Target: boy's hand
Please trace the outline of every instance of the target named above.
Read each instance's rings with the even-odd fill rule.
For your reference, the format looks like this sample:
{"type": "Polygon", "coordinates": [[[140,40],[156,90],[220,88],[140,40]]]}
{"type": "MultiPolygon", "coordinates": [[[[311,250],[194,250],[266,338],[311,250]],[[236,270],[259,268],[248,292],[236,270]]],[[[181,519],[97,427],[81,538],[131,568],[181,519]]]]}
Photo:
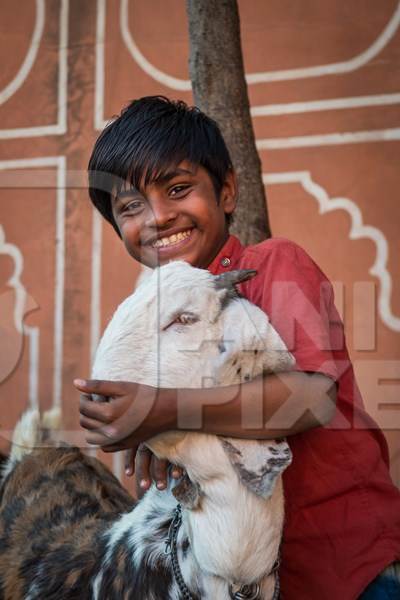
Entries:
{"type": "Polygon", "coordinates": [[[87,430],[86,441],[90,444],[99,445],[106,451],[116,451],[130,448],[136,451],[139,444],[159,433],[173,429],[176,422],[176,404],[172,395],[165,394],[161,400],[158,389],[149,386],[128,382],[92,380],[74,380],[74,385],[82,392],[80,400],[80,425],[87,430]],[[109,402],[96,402],[92,401],[92,395],[105,396],[109,402]]]}
{"type": "MultiPolygon", "coordinates": [[[[125,471],[127,475],[131,475],[135,472],[136,484],[140,498],[151,485],[153,479],[157,487],[160,491],[167,488],[168,471],[170,464],[167,460],[158,459],[146,445],[142,444],[138,447],[135,458],[133,450],[127,450],[125,454],[125,471]]],[[[171,469],[171,474],[174,479],[180,478],[183,473],[182,468],[175,465],[171,469]]]]}
{"type": "MultiPolygon", "coordinates": [[[[125,470],[127,475],[132,475],[135,470],[139,488],[144,491],[150,487],[153,478],[159,489],[165,489],[167,484],[168,461],[157,459],[143,443],[155,435],[173,428],[176,421],[174,407],[176,402],[160,401],[158,389],[136,383],[93,380],[75,380],[74,385],[82,392],[80,400],[80,425],[87,430],[86,441],[90,444],[100,445],[105,452],[125,450],[125,470]],[[93,402],[92,395],[108,397],[109,402],[93,402]]],[[[179,467],[173,467],[172,476],[178,479],[183,473],[179,467]]]]}

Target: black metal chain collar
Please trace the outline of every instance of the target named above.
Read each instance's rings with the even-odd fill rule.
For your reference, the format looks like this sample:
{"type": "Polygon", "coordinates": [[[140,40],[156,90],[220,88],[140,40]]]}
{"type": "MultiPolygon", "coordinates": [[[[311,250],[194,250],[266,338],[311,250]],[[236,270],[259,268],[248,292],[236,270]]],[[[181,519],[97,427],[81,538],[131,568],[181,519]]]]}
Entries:
{"type": "Polygon", "coordinates": [[[178,532],[182,522],[182,509],[179,503],[174,510],[174,515],[169,528],[168,535],[165,545],[165,553],[171,555],[171,562],[174,575],[180,591],[184,599],[185,600],[198,600],[192,594],[188,588],[183,578],[178,559],[177,544],[177,540],[178,532]]]}
{"type": "MultiPolygon", "coordinates": [[[[179,529],[182,523],[182,508],[179,503],[174,510],[174,515],[169,528],[167,539],[165,543],[165,553],[170,555],[173,572],[180,591],[185,600],[198,600],[198,598],[191,593],[186,584],[183,578],[178,559],[177,540],[179,529]]],[[[249,585],[245,584],[240,587],[240,589],[234,592],[231,584],[229,587],[229,593],[232,600],[261,600],[260,595],[261,589],[259,584],[253,584],[249,585]]],[[[280,596],[280,584],[278,571],[280,564],[280,552],[276,561],[269,575],[274,575],[275,579],[275,584],[273,600],[279,600],[280,596]]]]}

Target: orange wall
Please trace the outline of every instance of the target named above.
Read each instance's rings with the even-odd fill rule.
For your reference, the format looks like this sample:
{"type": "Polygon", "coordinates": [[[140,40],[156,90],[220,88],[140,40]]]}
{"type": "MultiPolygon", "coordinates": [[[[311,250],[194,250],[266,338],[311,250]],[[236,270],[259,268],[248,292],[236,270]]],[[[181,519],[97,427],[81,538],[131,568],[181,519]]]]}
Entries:
{"type": "MultiPolygon", "coordinates": [[[[188,42],[184,0],[131,0],[127,3],[114,0],[26,0],[16,12],[14,2],[3,0],[0,43],[2,66],[0,73],[0,220],[5,238],[0,237],[0,328],[2,351],[0,362],[1,425],[3,432],[0,448],[6,449],[8,432],[28,402],[45,407],[62,402],[70,432],[77,431],[77,396],[71,384],[72,377],[89,375],[90,356],[100,332],[118,302],[132,290],[139,266],[128,258],[114,233],[92,210],[84,188],[84,173],[91,147],[102,126],[130,99],[148,94],[162,94],[191,101],[187,64],[188,42]],[[24,336],[18,331],[19,314],[35,309],[26,316],[24,336]]],[[[400,403],[399,390],[400,364],[399,225],[400,73],[400,12],[397,0],[347,2],[304,0],[300,3],[283,0],[240,0],[244,56],[255,129],[264,170],[273,232],[301,243],[334,282],[344,317],[349,346],[368,408],[385,430],[391,449],[393,477],[400,486],[400,403]]]]}

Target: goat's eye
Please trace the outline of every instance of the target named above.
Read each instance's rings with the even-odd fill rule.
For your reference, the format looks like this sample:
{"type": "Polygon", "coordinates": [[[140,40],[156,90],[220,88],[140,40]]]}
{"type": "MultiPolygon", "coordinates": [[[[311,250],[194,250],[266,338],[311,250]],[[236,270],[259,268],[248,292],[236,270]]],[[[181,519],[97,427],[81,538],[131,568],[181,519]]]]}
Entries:
{"type": "Polygon", "coordinates": [[[166,330],[176,324],[186,325],[190,325],[198,321],[199,319],[195,314],[188,312],[184,312],[175,316],[175,318],[163,329],[166,330]]]}
{"type": "Polygon", "coordinates": [[[188,313],[183,313],[177,317],[177,322],[184,324],[188,324],[189,325],[194,323],[198,321],[198,317],[192,313],[186,312],[188,313]]]}

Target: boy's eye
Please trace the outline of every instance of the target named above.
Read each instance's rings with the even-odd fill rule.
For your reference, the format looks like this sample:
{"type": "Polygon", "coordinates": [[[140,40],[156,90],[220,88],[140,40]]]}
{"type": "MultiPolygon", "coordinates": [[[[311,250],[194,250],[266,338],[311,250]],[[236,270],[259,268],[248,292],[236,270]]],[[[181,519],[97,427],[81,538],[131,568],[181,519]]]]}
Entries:
{"type": "Polygon", "coordinates": [[[143,200],[137,199],[128,202],[121,208],[121,212],[124,213],[128,212],[131,213],[136,213],[140,211],[143,208],[144,204],[143,200]]]}
{"type": "Polygon", "coordinates": [[[190,186],[188,185],[174,185],[169,191],[169,195],[175,197],[180,197],[185,195],[189,190],[190,186]]]}

